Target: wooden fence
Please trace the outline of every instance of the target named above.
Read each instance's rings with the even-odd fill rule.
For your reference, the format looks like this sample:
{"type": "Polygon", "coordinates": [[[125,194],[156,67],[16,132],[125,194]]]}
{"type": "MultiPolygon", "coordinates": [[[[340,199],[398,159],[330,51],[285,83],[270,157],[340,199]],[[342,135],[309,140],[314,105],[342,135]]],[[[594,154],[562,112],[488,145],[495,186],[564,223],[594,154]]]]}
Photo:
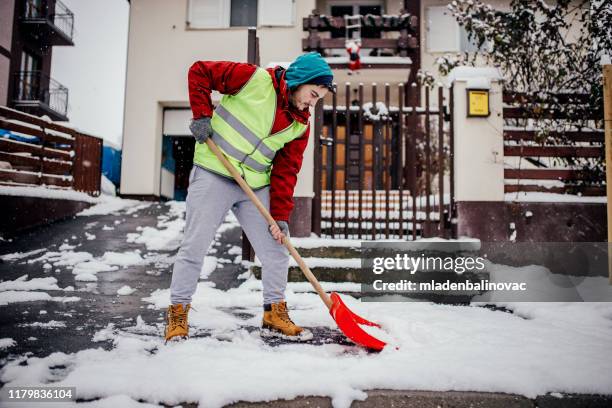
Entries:
{"type": "Polygon", "coordinates": [[[8,163],[0,169],[0,185],[37,185],[76,190],[95,196],[100,194],[102,150],[102,139],[84,134],[73,129],[18,111],[0,105],[0,129],[6,129],[22,139],[18,141],[8,137],[0,137],[0,161],[8,163]]]}
{"type": "MultiPolygon", "coordinates": [[[[577,125],[574,118],[558,105],[551,109],[538,105],[536,98],[522,93],[504,92],[504,156],[508,159],[504,171],[505,193],[522,192],[536,192],[569,193],[588,195],[605,195],[605,186],[602,180],[605,176],[598,163],[603,163],[604,151],[604,133],[599,115],[596,109],[586,110],[586,117],[580,118],[581,124],[577,125]],[[546,130],[538,129],[538,123],[545,122],[546,130]]],[[[560,94],[555,96],[557,102],[564,105],[585,106],[588,102],[587,95],[560,94]]]]}
{"type": "Polygon", "coordinates": [[[410,87],[405,94],[402,83],[397,85],[397,101],[391,101],[391,88],[389,84],[384,85],[384,97],[377,101],[377,84],[371,84],[372,100],[365,104],[363,83],[356,86],[358,100],[351,100],[352,85],[347,82],[344,105],[339,104],[335,94],[331,106],[317,105],[315,119],[315,156],[313,218],[313,231],[324,236],[365,239],[394,238],[416,239],[427,236],[452,236],[451,221],[453,216],[452,149],[452,120],[447,102],[452,99],[452,89],[425,89],[424,105],[417,107],[417,98],[410,98],[410,94],[419,92],[418,87],[410,87]],[[404,106],[404,94],[413,102],[411,106],[404,106]],[[436,105],[432,104],[434,97],[438,100],[436,105]],[[451,190],[445,193],[445,185],[451,190]]]}

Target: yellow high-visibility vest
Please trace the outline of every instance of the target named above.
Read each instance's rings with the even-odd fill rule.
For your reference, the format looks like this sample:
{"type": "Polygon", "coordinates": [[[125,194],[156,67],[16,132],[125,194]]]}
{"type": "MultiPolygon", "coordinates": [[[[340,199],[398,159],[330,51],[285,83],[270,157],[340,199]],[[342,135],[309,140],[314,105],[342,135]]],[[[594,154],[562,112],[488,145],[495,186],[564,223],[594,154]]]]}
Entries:
{"type": "MultiPolygon", "coordinates": [[[[308,126],[294,120],[291,125],[279,132],[270,134],[273,124],[276,112],[277,95],[270,74],[264,69],[258,67],[252,76],[239,92],[234,95],[224,95],[219,105],[214,111],[211,122],[213,132],[212,139],[225,154],[229,160],[239,171],[249,186],[256,189],[270,184],[270,177],[273,159],[277,151],[287,143],[301,136],[308,126]]],[[[194,164],[227,177],[231,178],[231,175],[206,144],[196,143],[194,155],[194,164]]]]}

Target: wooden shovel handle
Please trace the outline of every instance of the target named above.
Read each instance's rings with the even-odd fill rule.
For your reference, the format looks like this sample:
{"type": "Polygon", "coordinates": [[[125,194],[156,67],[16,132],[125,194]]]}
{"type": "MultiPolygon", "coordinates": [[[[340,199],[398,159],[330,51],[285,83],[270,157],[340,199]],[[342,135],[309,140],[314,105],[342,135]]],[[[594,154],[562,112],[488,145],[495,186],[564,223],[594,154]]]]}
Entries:
{"type": "MultiPolygon", "coordinates": [[[[242,177],[238,171],[227,159],[223,153],[209,137],[206,141],[208,146],[229,172],[254,204],[270,226],[279,226],[269,212],[242,177]]],[[[291,243],[288,237],[285,236],[282,241],[284,245],[295,260],[303,273],[324,302],[328,309],[331,309],[332,303],[331,299],[323,289],[318,281],[297,251],[291,243]]]]}

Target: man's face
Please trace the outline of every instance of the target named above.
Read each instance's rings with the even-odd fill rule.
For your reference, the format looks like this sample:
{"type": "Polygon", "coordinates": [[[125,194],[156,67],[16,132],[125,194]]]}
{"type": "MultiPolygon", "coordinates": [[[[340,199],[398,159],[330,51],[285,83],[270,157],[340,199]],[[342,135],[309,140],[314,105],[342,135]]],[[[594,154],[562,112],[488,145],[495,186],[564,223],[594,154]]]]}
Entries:
{"type": "Polygon", "coordinates": [[[304,84],[297,87],[294,91],[290,93],[289,102],[295,107],[300,110],[306,109],[310,107],[314,107],[318,100],[325,97],[329,91],[328,88],[322,85],[308,84],[304,84]]]}

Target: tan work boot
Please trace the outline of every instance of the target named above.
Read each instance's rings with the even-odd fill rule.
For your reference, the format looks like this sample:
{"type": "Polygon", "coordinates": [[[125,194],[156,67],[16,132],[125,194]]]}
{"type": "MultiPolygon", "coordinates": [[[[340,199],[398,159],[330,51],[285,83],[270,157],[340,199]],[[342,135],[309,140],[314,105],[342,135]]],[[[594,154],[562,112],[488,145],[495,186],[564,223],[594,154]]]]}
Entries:
{"type": "Polygon", "coordinates": [[[265,337],[281,337],[289,340],[300,341],[308,340],[312,338],[312,333],[294,324],[291,319],[290,319],[285,301],[280,302],[268,305],[264,305],[264,313],[262,323],[262,330],[261,335],[265,337]]]}
{"type": "Polygon", "coordinates": [[[182,304],[175,305],[172,305],[168,307],[166,319],[165,338],[166,342],[176,337],[184,338],[188,338],[188,315],[191,305],[188,303],[184,309],[182,304]]]}

